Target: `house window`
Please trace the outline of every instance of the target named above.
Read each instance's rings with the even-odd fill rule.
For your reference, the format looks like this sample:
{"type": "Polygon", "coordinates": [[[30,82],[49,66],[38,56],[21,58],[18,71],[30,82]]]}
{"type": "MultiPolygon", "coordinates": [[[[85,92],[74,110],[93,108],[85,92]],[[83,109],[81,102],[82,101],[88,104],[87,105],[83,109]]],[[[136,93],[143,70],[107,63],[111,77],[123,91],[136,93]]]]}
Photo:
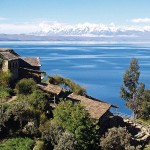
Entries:
{"type": "Polygon", "coordinates": [[[17,62],[11,62],[10,66],[13,70],[13,68],[17,68],[17,62]]]}

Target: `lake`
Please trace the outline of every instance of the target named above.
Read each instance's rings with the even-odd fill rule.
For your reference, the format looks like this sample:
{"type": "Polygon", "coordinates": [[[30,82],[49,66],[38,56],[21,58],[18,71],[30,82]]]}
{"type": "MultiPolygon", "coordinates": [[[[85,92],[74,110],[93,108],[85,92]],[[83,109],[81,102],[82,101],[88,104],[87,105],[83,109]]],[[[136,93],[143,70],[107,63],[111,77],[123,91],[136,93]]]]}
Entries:
{"type": "Polygon", "coordinates": [[[146,83],[146,88],[150,88],[150,44],[146,43],[136,44],[137,43],[129,44],[110,44],[106,43],[84,42],[35,42],[0,42],[0,47],[13,48],[17,52],[23,57],[40,57],[42,65],[41,70],[47,71],[47,75],[53,75],[57,74],[72,79],[83,86],[86,87],[88,95],[90,95],[101,100],[108,102],[115,105],[119,106],[119,111],[124,113],[131,114],[131,111],[124,106],[124,101],[119,97],[120,90],[123,80],[123,75],[125,71],[129,66],[129,64],[132,58],[137,58],[139,62],[141,74],[140,77],[140,81],[146,83]]]}

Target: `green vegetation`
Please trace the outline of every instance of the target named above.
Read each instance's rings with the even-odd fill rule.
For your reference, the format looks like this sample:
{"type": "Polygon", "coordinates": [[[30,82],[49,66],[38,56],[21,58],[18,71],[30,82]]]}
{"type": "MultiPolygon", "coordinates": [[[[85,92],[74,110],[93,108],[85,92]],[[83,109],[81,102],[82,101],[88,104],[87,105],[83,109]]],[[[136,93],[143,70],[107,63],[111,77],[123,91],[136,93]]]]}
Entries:
{"type": "Polygon", "coordinates": [[[9,86],[9,83],[11,79],[11,73],[9,72],[4,72],[0,71],[0,101],[1,99],[0,104],[1,104],[4,99],[10,95],[11,90],[9,86]]]}
{"type": "Polygon", "coordinates": [[[24,138],[18,137],[19,138],[14,138],[6,140],[0,144],[0,150],[31,150],[33,146],[34,142],[32,139],[28,138],[24,138]]]}
{"type": "Polygon", "coordinates": [[[77,148],[77,143],[72,133],[71,135],[69,132],[64,132],[61,136],[58,143],[55,147],[54,149],[57,150],[76,150],[77,148]]]}
{"type": "Polygon", "coordinates": [[[146,120],[150,120],[150,90],[145,90],[142,96],[141,112],[141,118],[145,119],[146,120]]]}
{"type": "Polygon", "coordinates": [[[11,76],[10,72],[4,72],[0,71],[0,130],[3,123],[3,116],[4,108],[3,103],[5,100],[10,94],[11,89],[9,88],[9,84],[11,77],[11,76]]]}
{"type": "MultiPolygon", "coordinates": [[[[104,134],[106,135],[102,137],[100,143],[102,150],[135,150],[135,148],[134,147],[130,145],[131,141],[131,134],[129,134],[127,130],[124,128],[120,127],[118,128],[114,127],[114,128],[109,129],[107,133],[104,134]]],[[[136,150],[138,150],[137,148],[136,150]]]]}
{"type": "Polygon", "coordinates": [[[87,111],[79,104],[73,104],[73,103],[69,101],[70,102],[62,102],[58,105],[54,111],[54,121],[60,126],[67,131],[73,134],[78,144],[78,149],[82,149],[86,150],[91,149],[96,149],[97,147],[96,139],[98,135],[97,136],[96,128],[93,121],[91,120],[87,111]]]}
{"type": "Polygon", "coordinates": [[[144,90],[145,86],[144,83],[139,83],[140,70],[139,72],[139,70],[140,68],[138,64],[138,60],[136,59],[132,59],[131,63],[130,64],[130,68],[126,70],[126,71],[123,78],[123,84],[121,88],[120,93],[121,98],[123,98],[126,102],[126,106],[132,110],[134,114],[134,118],[136,118],[137,114],[139,117],[140,113],[140,106],[142,102],[142,97],[144,90]]]}
{"type": "Polygon", "coordinates": [[[63,87],[67,90],[69,90],[71,92],[76,93],[74,94],[85,95],[86,93],[86,89],[82,87],[78,84],[76,84],[73,80],[66,78],[56,75],[48,78],[49,82],[49,83],[62,86],[63,87]]]}
{"type": "Polygon", "coordinates": [[[10,88],[9,88],[5,86],[1,85],[0,88],[0,99],[4,99],[10,95],[10,88]]]}
{"type": "MultiPolygon", "coordinates": [[[[91,119],[88,112],[80,103],[74,102],[70,100],[66,100],[65,97],[68,93],[74,92],[75,94],[86,95],[86,90],[72,80],[65,78],[59,76],[49,77],[49,82],[52,84],[59,85],[66,89],[67,92],[61,97],[58,97],[62,100],[58,104],[54,104],[52,98],[53,94],[47,94],[38,88],[36,82],[32,79],[23,79],[19,81],[16,85],[15,89],[13,89],[16,93],[16,97],[17,97],[15,101],[2,102],[2,100],[8,98],[6,97],[11,96],[10,88],[9,84],[11,79],[11,74],[8,72],[0,72],[0,98],[1,102],[0,119],[0,150],[32,150],[34,146],[34,150],[85,150],[130,150],[134,149],[138,150],[138,147],[135,148],[131,145],[133,141],[131,143],[131,135],[126,128],[114,128],[108,130],[106,126],[106,131],[102,131],[105,125],[100,122],[102,120],[91,119]],[[9,137],[8,141],[5,139],[9,137]],[[101,124],[102,128],[98,125],[101,124]]],[[[126,101],[128,107],[141,117],[140,121],[149,122],[149,118],[150,108],[149,104],[150,102],[150,90],[144,90],[144,84],[138,83],[139,75],[139,68],[137,60],[133,59],[130,65],[130,69],[125,72],[124,79],[124,83],[121,89],[121,95],[126,101]],[[132,105],[136,103],[136,106],[132,105]]],[[[105,123],[107,122],[108,117],[105,123]]],[[[108,124],[110,123],[108,120],[108,124]]]]}
{"type": "Polygon", "coordinates": [[[33,79],[24,79],[20,80],[16,85],[16,88],[17,94],[21,94],[26,95],[33,93],[33,91],[37,88],[36,83],[33,79]]]}
{"type": "Polygon", "coordinates": [[[9,85],[12,75],[9,71],[6,72],[0,71],[0,85],[6,86],[10,86],[9,85]]]}
{"type": "Polygon", "coordinates": [[[37,140],[35,146],[34,145],[34,150],[44,150],[45,148],[44,143],[45,142],[41,140],[37,140]]]}

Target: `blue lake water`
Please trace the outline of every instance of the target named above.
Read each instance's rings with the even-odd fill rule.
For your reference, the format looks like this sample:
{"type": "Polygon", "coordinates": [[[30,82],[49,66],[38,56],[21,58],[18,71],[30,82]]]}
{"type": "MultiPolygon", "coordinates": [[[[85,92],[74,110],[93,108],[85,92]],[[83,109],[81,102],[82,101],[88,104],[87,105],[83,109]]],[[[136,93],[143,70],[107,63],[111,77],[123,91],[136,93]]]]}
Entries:
{"type": "Polygon", "coordinates": [[[120,88],[123,82],[122,78],[125,71],[129,66],[129,64],[132,58],[136,58],[139,60],[140,70],[141,71],[140,80],[146,84],[146,88],[150,88],[150,44],[109,44],[81,42],[0,42],[0,47],[12,48],[22,56],[24,57],[28,56],[33,57],[40,57],[42,65],[41,70],[46,71],[48,75],[58,74],[68,78],[72,79],[86,88],[88,94],[94,97],[119,106],[119,111],[129,114],[132,112],[124,106],[124,101],[119,97],[120,88]]]}

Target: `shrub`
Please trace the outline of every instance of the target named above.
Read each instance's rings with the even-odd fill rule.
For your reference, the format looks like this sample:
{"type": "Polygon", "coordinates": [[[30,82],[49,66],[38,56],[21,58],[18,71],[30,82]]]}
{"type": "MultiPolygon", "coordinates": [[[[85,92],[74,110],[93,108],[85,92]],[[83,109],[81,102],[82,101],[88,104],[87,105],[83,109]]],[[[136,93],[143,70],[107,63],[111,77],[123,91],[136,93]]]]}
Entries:
{"type": "Polygon", "coordinates": [[[56,124],[52,121],[48,121],[40,127],[40,131],[42,132],[42,137],[44,141],[45,139],[45,143],[49,143],[49,146],[47,148],[53,147],[54,149],[55,150],[75,150],[77,146],[77,142],[74,137],[73,134],[70,133],[65,131],[64,130],[62,127],[56,124]]]}
{"type": "Polygon", "coordinates": [[[44,150],[45,145],[44,147],[44,141],[38,140],[38,142],[37,140],[33,150],[44,150]]]}
{"type": "Polygon", "coordinates": [[[4,99],[9,96],[11,89],[5,86],[1,85],[0,86],[0,99],[4,99]]]}
{"type": "Polygon", "coordinates": [[[9,139],[4,142],[0,145],[0,150],[31,150],[33,146],[34,142],[32,139],[28,138],[22,138],[18,137],[18,138],[9,139]]]}
{"type": "Polygon", "coordinates": [[[49,132],[50,140],[53,146],[56,146],[58,143],[64,131],[64,130],[61,126],[55,125],[57,124],[52,123],[49,129],[49,132]]]}
{"type": "Polygon", "coordinates": [[[0,85],[7,86],[8,86],[11,79],[12,75],[10,72],[10,71],[5,72],[1,71],[0,72],[0,85]]]}
{"type": "Polygon", "coordinates": [[[33,93],[33,91],[37,88],[36,83],[33,79],[24,79],[20,80],[16,85],[16,88],[17,94],[21,94],[26,95],[33,93]]]}
{"type": "Polygon", "coordinates": [[[48,96],[42,91],[38,89],[35,90],[31,92],[33,93],[29,95],[31,96],[28,96],[28,101],[29,103],[32,107],[41,111],[44,111],[48,102],[48,96]]]}
{"type": "Polygon", "coordinates": [[[109,129],[107,133],[106,132],[105,136],[102,137],[100,143],[102,150],[131,150],[134,148],[130,146],[131,134],[129,134],[127,130],[124,128],[120,127],[118,128],[114,127],[114,128],[109,129]]]}
{"type": "Polygon", "coordinates": [[[64,132],[60,138],[57,145],[54,147],[54,150],[76,150],[77,148],[77,142],[74,137],[73,134],[67,133],[69,132],[64,132]]]}

